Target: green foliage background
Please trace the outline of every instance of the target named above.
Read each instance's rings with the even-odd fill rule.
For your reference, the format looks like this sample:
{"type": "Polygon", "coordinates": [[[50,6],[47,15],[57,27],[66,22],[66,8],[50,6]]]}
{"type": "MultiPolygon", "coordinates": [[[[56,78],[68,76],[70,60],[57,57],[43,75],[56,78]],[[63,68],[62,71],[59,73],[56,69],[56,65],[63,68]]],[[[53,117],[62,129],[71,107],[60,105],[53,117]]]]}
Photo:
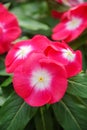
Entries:
{"type": "MultiPolygon", "coordinates": [[[[85,30],[81,36],[75,40],[68,44],[75,50],[79,49],[82,51],[83,59],[83,71],[79,74],[77,76],[73,77],[68,80],[68,87],[67,91],[65,95],[61,101],[55,104],[37,108],[27,105],[20,97],[16,95],[13,89],[12,80],[12,75],[7,74],[5,71],[5,67],[4,62],[6,54],[2,55],[0,55],[0,130],[87,130],[87,30],[85,30]]],[[[51,31],[52,29],[59,21],[53,18],[52,19],[51,13],[50,13],[52,9],[56,9],[60,11],[63,11],[68,9],[67,7],[58,4],[52,0],[9,0],[2,0],[4,1],[0,1],[1,2],[12,12],[17,16],[20,26],[22,29],[22,33],[21,37],[17,40],[28,39],[30,38],[36,34],[42,34],[50,38],[51,40],[51,31]]]]}

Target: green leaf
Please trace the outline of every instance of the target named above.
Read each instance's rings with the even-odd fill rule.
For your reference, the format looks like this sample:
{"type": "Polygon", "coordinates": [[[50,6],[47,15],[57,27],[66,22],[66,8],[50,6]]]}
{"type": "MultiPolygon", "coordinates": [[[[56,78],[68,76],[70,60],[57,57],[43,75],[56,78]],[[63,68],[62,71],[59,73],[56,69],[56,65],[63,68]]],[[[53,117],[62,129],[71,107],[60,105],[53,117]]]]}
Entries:
{"type": "Polygon", "coordinates": [[[85,44],[79,48],[81,50],[82,54],[82,64],[83,64],[82,68],[85,73],[87,69],[87,45],[85,44]]]}
{"type": "Polygon", "coordinates": [[[17,44],[15,43],[22,41],[22,40],[26,40],[30,39],[26,36],[23,36],[19,38],[14,41],[15,42],[11,44],[17,44]]]}
{"type": "Polygon", "coordinates": [[[31,34],[35,34],[39,33],[47,35],[50,35],[51,33],[51,31],[50,26],[46,23],[46,19],[45,22],[41,19],[43,19],[47,17],[48,12],[48,8],[46,2],[42,1],[44,2],[38,2],[40,3],[36,2],[35,2],[19,5],[21,6],[16,7],[11,10],[17,17],[20,25],[23,29],[25,31],[29,32],[31,34]],[[45,30],[45,34],[44,32],[45,30]]]}
{"type": "Polygon", "coordinates": [[[12,94],[5,103],[0,110],[0,130],[24,130],[25,127],[29,121],[30,121],[37,111],[37,108],[33,108],[28,105],[19,97],[15,94],[12,94]]]}
{"type": "Polygon", "coordinates": [[[69,83],[68,86],[67,92],[71,94],[85,98],[87,98],[87,74],[82,73],[68,80],[69,83]]]}
{"type": "Polygon", "coordinates": [[[36,20],[34,20],[31,18],[30,18],[23,17],[19,19],[19,22],[20,26],[28,30],[28,29],[32,30],[36,30],[34,31],[42,29],[43,30],[49,30],[49,26],[36,20]],[[26,19],[26,20],[25,21],[25,19],[26,19]]]}
{"type": "Polygon", "coordinates": [[[66,95],[64,99],[63,100],[67,105],[71,111],[72,113],[75,117],[82,130],[86,130],[87,128],[87,105],[84,101],[84,100],[79,97],[76,96],[66,95]]]}
{"type": "Polygon", "coordinates": [[[12,79],[12,77],[8,77],[0,86],[1,87],[7,87],[10,83],[11,85],[12,79]]]}
{"type": "Polygon", "coordinates": [[[10,2],[5,4],[4,5],[8,10],[11,4],[10,2]]]}
{"type": "Polygon", "coordinates": [[[81,35],[76,39],[74,41],[70,42],[70,46],[74,49],[76,50],[77,49],[86,43],[87,37],[87,31],[85,31],[81,34],[83,35],[81,35]]]}
{"type": "Polygon", "coordinates": [[[12,75],[7,73],[6,73],[5,69],[1,69],[3,70],[0,70],[0,76],[7,76],[12,75]]]}
{"type": "Polygon", "coordinates": [[[0,89],[0,106],[2,106],[6,100],[4,96],[3,97],[3,92],[1,88],[0,89]]]}
{"type": "Polygon", "coordinates": [[[20,6],[17,6],[11,10],[11,11],[17,15],[18,17],[22,17],[23,15],[30,18],[30,17],[34,19],[38,19],[36,20],[43,18],[47,15],[48,11],[48,7],[46,2],[44,1],[38,2],[37,0],[36,2],[34,1],[27,3],[23,4],[25,3],[18,5],[20,6]]]}
{"type": "Polygon", "coordinates": [[[0,96],[0,106],[1,106],[5,103],[6,99],[2,96],[0,96]]]}
{"type": "Polygon", "coordinates": [[[50,109],[46,109],[46,107],[42,107],[40,108],[39,109],[39,110],[34,119],[35,119],[35,122],[36,130],[54,130],[53,125],[53,120],[50,109]]]}
{"type": "Polygon", "coordinates": [[[84,105],[86,104],[82,101],[83,100],[79,98],[74,96],[68,95],[66,94],[62,101],[61,101],[58,103],[53,105],[53,108],[55,116],[57,120],[61,125],[64,129],[65,130],[86,130],[87,128],[87,105],[84,105]]]}
{"type": "Polygon", "coordinates": [[[5,56],[4,55],[0,55],[0,70],[4,69],[5,68],[4,61],[5,56]]]}

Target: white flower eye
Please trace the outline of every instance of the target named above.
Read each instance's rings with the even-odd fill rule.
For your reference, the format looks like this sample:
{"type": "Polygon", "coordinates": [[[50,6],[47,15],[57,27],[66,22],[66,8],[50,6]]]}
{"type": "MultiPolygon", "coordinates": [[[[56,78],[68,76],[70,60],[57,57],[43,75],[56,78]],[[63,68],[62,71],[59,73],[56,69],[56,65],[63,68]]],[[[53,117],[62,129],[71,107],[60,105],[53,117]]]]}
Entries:
{"type": "Polygon", "coordinates": [[[35,88],[38,90],[42,90],[48,88],[50,86],[52,78],[52,76],[47,70],[39,68],[39,69],[33,71],[31,75],[30,82],[31,86],[37,87],[35,88]]]}
{"type": "Polygon", "coordinates": [[[63,53],[63,57],[67,59],[67,60],[71,62],[74,61],[75,57],[75,53],[74,55],[71,50],[67,49],[63,49],[62,51],[63,53]]]}
{"type": "Polygon", "coordinates": [[[15,57],[17,57],[19,59],[24,59],[28,54],[29,53],[32,51],[32,47],[30,46],[21,46],[19,50],[16,52],[15,57]]]}
{"type": "Polygon", "coordinates": [[[69,30],[74,30],[78,28],[81,24],[82,23],[82,19],[81,18],[73,17],[72,17],[72,19],[66,23],[66,28],[69,30]]]}

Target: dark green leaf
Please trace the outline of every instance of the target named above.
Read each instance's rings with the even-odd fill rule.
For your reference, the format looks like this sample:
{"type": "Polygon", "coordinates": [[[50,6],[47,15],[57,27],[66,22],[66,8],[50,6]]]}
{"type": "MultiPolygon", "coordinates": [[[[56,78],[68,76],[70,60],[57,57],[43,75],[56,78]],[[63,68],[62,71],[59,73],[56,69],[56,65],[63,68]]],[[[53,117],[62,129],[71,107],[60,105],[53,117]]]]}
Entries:
{"type": "Polygon", "coordinates": [[[84,31],[84,33],[81,33],[83,34],[76,39],[70,43],[70,46],[74,49],[76,50],[77,49],[83,45],[84,45],[87,39],[87,31],[84,31]]]}
{"type": "Polygon", "coordinates": [[[64,129],[65,130],[86,130],[87,128],[87,106],[80,98],[69,95],[65,95],[65,98],[64,96],[63,100],[58,103],[54,105],[53,106],[54,113],[58,121],[64,129]]]}
{"type": "Polygon", "coordinates": [[[4,55],[0,55],[0,70],[4,69],[5,68],[4,61],[4,57],[5,59],[4,55]]]}
{"type": "Polygon", "coordinates": [[[68,80],[69,84],[68,87],[67,92],[71,94],[85,98],[87,98],[87,74],[82,73],[68,80]]]}
{"type": "Polygon", "coordinates": [[[31,119],[35,114],[37,110],[37,108],[32,108],[28,105],[19,97],[15,94],[12,94],[2,107],[0,110],[0,130],[23,130],[26,125],[31,119]]]}
{"type": "Polygon", "coordinates": [[[6,99],[5,98],[3,95],[3,92],[1,88],[0,89],[0,105],[1,107],[4,103],[6,99]]]}
{"type": "Polygon", "coordinates": [[[35,122],[36,130],[49,130],[47,129],[51,130],[55,130],[53,128],[53,121],[50,109],[46,109],[46,107],[41,107],[35,117],[35,122]]]}

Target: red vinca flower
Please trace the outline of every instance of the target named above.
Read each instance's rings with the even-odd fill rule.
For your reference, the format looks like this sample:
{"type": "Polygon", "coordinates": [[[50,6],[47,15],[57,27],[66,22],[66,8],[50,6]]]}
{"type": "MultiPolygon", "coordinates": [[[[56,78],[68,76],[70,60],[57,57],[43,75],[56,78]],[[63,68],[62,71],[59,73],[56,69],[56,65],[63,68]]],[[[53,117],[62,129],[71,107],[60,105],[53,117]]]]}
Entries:
{"type": "Polygon", "coordinates": [[[0,54],[4,53],[4,52],[8,51],[11,46],[11,42],[15,40],[20,36],[21,32],[21,30],[18,24],[17,17],[16,19],[15,15],[10,12],[1,4],[0,5],[0,54]]]}
{"type": "Polygon", "coordinates": [[[67,84],[66,73],[64,66],[61,64],[57,63],[53,60],[44,56],[42,53],[38,53],[32,52],[34,53],[31,53],[25,62],[23,66],[20,65],[15,71],[14,73],[13,82],[14,88],[17,94],[24,99],[26,103],[32,106],[41,106],[47,104],[51,104],[60,101],[60,100],[64,95],[67,88],[67,84]]]}
{"type": "Polygon", "coordinates": [[[32,54],[32,51],[43,52],[46,48],[49,44],[50,46],[50,40],[48,40],[45,36],[37,35],[32,38],[33,39],[21,41],[15,44],[13,48],[9,51],[6,57],[5,63],[6,67],[6,71],[9,73],[14,72],[15,68],[17,68],[18,65],[23,64],[23,63],[28,57],[31,52],[32,54]]]}
{"type": "Polygon", "coordinates": [[[86,2],[82,4],[81,4],[78,6],[76,6],[72,8],[66,12],[62,15],[60,23],[56,25],[53,29],[52,39],[53,38],[55,40],[66,40],[64,41],[69,42],[77,38],[78,38],[78,37],[87,27],[87,12],[86,14],[87,8],[87,2],[86,2]]]}
{"type": "Polygon", "coordinates": [[[55,62],[59,62],[62,63],[65,67],[67,74],[67,76],[68,78],[74,76],[80,72],[81,72],[82,68],[82,56],[81,51],[78,50],[74,51],[65,43],[64,42],[60,43],[62,42],[54,42],[54,44],[50,47],[47,48],[45,52],[47,56],[55,60],[57,61],[55,62]]]}

